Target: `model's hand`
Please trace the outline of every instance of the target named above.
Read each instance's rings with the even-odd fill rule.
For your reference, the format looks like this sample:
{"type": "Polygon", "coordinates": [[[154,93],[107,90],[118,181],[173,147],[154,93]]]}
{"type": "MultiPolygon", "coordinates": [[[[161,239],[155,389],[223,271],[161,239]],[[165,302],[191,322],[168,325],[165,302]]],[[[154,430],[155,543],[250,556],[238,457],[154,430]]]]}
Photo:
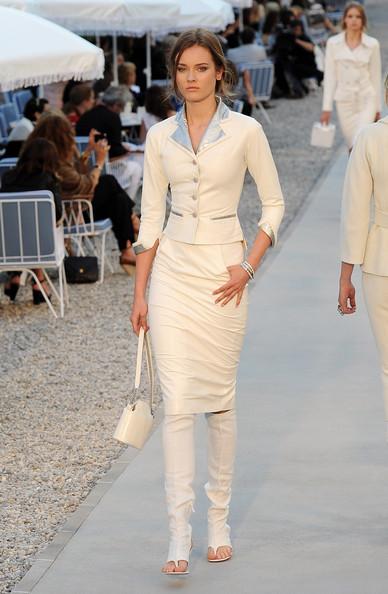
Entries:
{"type": "Polygon", "coordinates": [[[338,300],[340,311],[344,314],[351,314],[356,312],[355,288],[350,280],[342,280],[341,278],[340,282],[339,295],[338,300]]]}
{"type": "Polygon", "coordinates": [[[145,298],[137,297],[134,301],[130,318],[134,332],[138,335],[142,326],[145,332],[147,332],[149,328],[147,320],[148,306],[145,298]]]}
{"type": "Polygon", "coordinates": [[[239,265],[234,265],[227,268],[229,273],[230,279],[227,283],[223,285],[213,292],[213,294],[218,296],[215,302],[216,304],[221,303],[221,306],[225,306],[232,299],[237,295],[236,307],[240,304],[246,284],[249,280],[249,274],[239,265]]]}
{"type": "Polygon", "coordinates": [[[375,122],[379,121],[381,118],[381,112],[376,112],[375,118],[375,122]]]}
{"type": "Polygon", "coordinates": [[[331,117],[331,111],[322,111],[320,119],[320,123],[323,125],[329,125],[331,117]]]}

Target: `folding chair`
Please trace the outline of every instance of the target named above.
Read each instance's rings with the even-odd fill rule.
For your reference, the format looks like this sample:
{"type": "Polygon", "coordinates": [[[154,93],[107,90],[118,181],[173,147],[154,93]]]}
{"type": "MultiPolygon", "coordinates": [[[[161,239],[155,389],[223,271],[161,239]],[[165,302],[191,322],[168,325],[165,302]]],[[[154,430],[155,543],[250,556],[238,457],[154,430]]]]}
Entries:
{"type": "Polygon", "coordinates": [[[0,160],[0,189],[1,187],[1,179],[3,174],[10,169],[16,166],[18,159],[19,158],[5,158],[0,160]]]}
{"type": "Polygon", "coordinates": [[[232,110],[239,113],[242,113],[244,106],[244,102],[241,100],[237,100],[237,99],[233,101],[232,106],[232,110]]]}
{"type": "Polygon", "coordinates": [[[269,100],[271,96],[274,78],[274,64],[269,60],[264,60],[259,62],[251,64],[244,64],[240,65],[240,71],[248,71],[249,73],[254,95],[258,106],[262,114],[270,125],[271,121],[262,103],[269,100]]]}
{"type": "Polygon", "coordinates": [[[8,103],[0,105],[0,113],[2,113],[6,121],[7,131],[11,128],[11,124],[15,122],[20,119],[18,114],[14,103],[8,103]]]}
{"type": "Polygon", "coordinates": [[[0,142],[6,142],[8,137],[8,132],[6,120],[3,113],[0,112],[0,142]]]}
{"type": "Polygon", "coordinates": [[[100,275],[99,282],[102,283],[104,279],[105,259],[111,272],[115,272],[108,258],[106,260],[106,237],[108,233],[112,228],[112,223],[109,218],[96,221],[94,219],[93,210],[91,201],[83,197],[76,197],[71,200],[63,200],[64,216],[64,239],[73,240],[77,247],[77,251],[78,255],[85,255],[83,241],[87,245],[89,249],[100,261],[100,275]],[[91,239],[97,237],[101,238],[101,247],[100,254],[91,239]]]}
{"type": "Polygon", "coordinates": [[[41,291],[52,314],[57,319],[58,315],[34,270],[42,268],[45,279],[59,303],[59,311],[60,317],[64,317],[64,307],[68,302],[68,295],[63,263],[64,253],[63,228],[56,226],[54,197],[50,191],[36,191],[32,192],[10,193],[0,193],[0,271],[21,271],[23,279],[27,275],[31,275],[41,291]],[[46,270],[51,268],[57,268],[59,278],[59,290],[56,289],[46,270]]]}
{"type": "Polygon", "coordinates": [[[25,106],[29,100],[33,97],[31,91],[27,90],[21,90],[19,91],[15,91],[12,96],[12,101],[15,105],[18,113],[21,118],[23,115],[24,110],[25,106]]]}

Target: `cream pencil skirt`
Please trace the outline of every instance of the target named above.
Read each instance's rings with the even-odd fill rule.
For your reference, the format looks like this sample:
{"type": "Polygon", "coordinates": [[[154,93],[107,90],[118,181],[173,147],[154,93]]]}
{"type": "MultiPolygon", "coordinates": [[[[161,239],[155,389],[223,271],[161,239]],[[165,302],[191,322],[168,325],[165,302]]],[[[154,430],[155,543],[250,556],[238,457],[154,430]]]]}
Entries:
{"type": "Polygon", "coordinates": [[[363,290],[368,313],[372,328],[376,341],[380,357],[383,385],[386,421],[388,422],[388,277],[366,273],[362,273],[363,290]]]}
{"type": "Polygon", "coordinates": [[[359,131],[365,126],[374,122],[376,113],[376,104],[374,96],[365,95],[367,96],[358,96],[350,101],[337,101],[336,106],[339,123],[348,148],[349,149],[353,148],[354,141],[359,131]]]}
{"type": "Polygon", "coordinates": [[[159,244],[152,271],[148,304],[151,339],[164,401],[165,415],[215,412],[234,408],[237,369],[245,330],[247,314],[247,288],[238,308],[235,298],[224,307],[216,303],[213,291],[229,280],[227,266],[241,263],[244,258],[243,242],[235,242],[228,244],[196,245],[175,241],[163,234],[159,244]]]}

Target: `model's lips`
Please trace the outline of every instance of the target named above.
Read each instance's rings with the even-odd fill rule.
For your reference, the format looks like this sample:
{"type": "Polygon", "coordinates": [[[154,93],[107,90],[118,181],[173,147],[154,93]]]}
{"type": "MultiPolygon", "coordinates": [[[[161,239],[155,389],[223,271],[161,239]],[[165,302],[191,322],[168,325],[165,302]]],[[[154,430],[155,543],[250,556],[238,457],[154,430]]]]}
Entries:
{"type": "Polygon", "coordinates": [[[197,87],[188,87],[185,89],[189,91],[192,90],[199,90],[199,88],[197,87]]]}

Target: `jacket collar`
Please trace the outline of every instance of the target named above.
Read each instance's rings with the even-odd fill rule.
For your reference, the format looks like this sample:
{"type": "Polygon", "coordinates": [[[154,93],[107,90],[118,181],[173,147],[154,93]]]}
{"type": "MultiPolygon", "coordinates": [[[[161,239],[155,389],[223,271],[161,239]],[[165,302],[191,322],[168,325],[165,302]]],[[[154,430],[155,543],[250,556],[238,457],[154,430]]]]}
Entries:
{"type": "MultiPolygon", "coordinates": [[[[200,144],[197,150],[197,154],[206,147],[215,143],[225,136],[225,132],[220,124],[230,116],[230,109],[222,102],[221,98],[217,97],[217,101],[218,105],[215,113],[202,137],[200,144]]],[[[169,136],[180,145],[191,152],[193,152],[191,140],[189,135],[185,111],[185,106],[184,105],[174,118],[178,128],[169,136]]]]}
{"type": "MultiPolygon", "coordinates": [[[[374,42],[372,38],[365,33],[363,31],[361,38],[361,44],[368,48],[373,47],[374,42]]],[[[344,31],[337,35],[337,42],[346,44],[345,31],[344,31]]]]}

